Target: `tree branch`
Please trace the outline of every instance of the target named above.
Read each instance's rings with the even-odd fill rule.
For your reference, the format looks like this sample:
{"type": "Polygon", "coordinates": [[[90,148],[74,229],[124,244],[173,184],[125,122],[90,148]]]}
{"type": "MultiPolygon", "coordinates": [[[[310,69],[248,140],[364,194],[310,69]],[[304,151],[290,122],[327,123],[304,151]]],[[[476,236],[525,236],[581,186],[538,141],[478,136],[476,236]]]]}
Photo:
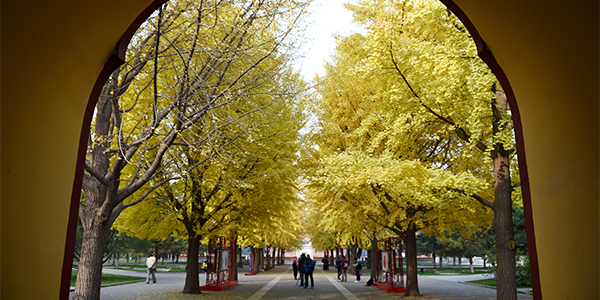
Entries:
{"type": "Polygon", "coordinates": [[[86,171],[92,176],[106,187],[110,186],[108,182],[104,176],[95,170],[90,166],[86,163],[84,165],[85,172],[86,171]]]}
{"type": "MultiPolygon", "coordinates": [[[[437,118],[455,127],[454,131],[460,139],[469,142],[471,136],[465,129],[458,125],[449,117],[445,117],[437,113],[423,102],[419,96],[415,91],[405,76],[400,69],[394,57],[392,49],[394,48],[390,45],[389,50],[391,59],[397,72],[402,78],[410,90],[414,97],[418,99],[420,104],[428,111],[432,114],[437,118]]],[[[482,142],[478,140],[476,147],[483,151],[487,151],[487,146],[482,142]]]]}
{"type": "Polygon", "coordinates": [[[494,211],[495,209],[494,203],[493,203],[482,198],[482,197],[475,194],[470,194],[472,195],[467,194],[464,190],[453,188],[449,188],[449,189],[463,194],[471,197],[484,205],[488,207],[494,211]]]}

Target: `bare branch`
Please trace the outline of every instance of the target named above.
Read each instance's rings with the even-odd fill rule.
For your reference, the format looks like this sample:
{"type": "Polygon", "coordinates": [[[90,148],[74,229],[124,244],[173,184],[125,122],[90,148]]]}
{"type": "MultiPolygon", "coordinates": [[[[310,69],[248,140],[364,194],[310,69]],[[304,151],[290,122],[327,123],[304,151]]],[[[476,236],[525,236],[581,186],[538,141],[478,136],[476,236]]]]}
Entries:
{"type": "Polygon", "coordinates": [[[463,194],[471,197],[484,205],[488,207],[494,211],[495,209],[494,203],[491,202],[484,199],[480,196],[475,194],[467,194],[464,190],[453,188],[449,188],[449,190],[452,190],[463,194]]]}
{"type": "MultiPolygon", "coordinates": [[[[415,98],[419,99],[419,102],[423,107],[437,118],[450,125],[454,126],[455,128],[454,130],[458,137],[463,140],[469,142],[471,137],[471,136],[465,129],[458,125],[449,117],[445,117],[435,111],[425,104],[419,96],[415,91],[405,76],[400,69],[397,62],[394,57],[393,52],[393,47],[391,44],[389,50],[391,59],[397,72],[402,78],[415,98]]],[[[485,152],[487,150],[487,146],[481,141],[476,142],[476,147],[485,152]]]]}

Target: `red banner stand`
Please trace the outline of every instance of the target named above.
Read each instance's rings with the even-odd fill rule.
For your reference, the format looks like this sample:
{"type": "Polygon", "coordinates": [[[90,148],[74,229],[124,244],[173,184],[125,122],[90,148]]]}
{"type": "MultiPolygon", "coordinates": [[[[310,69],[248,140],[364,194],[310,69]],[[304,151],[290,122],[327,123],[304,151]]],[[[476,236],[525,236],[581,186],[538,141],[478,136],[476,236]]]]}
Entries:
{"type": "Polygon", "coordinates": [[[403,271],[402,246],[402,240],[398,237],[393,237],[377,241],[377,280],[372,285],[388,293],[404,293],[405,291],[403,271]]]}
{"type": "Polygon", "coordinates": [[[248,272],[243,275],[249,276],[258,274],[259,273],[254,270],[254,255],[252,252],[250,255],[249,268],[249,272],[248,272]]]}
{"type": "Polygon", "coordinates": [[[200,287],[200,291],[222,291],[238,284],[238,281],[233,281],[235,261],[235,240],[222,237],[210,240],[208,250],[208,263],[206,275],[206,285],[200,287]]]}

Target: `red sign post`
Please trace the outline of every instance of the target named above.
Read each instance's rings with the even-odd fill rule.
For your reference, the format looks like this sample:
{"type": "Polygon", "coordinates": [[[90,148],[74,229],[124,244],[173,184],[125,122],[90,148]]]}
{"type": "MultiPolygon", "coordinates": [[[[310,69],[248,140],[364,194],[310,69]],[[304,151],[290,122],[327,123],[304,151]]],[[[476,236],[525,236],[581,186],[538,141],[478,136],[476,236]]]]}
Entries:
{"type": "Polygon", "coordinates": [[[208,248],[208,263],[206,275],[206,285],[200,287],[200,290],[205,291],[221,291],[236,285],[239,283],[233,280],[235,263],[235,240],[223,237],[219,238],[211,239],[208,248]]]}
{"type": "Polygon", "coordinates": [[[251,253],[249,257],[250,257],[249,262],[249,272],[247,273],[244,274],[246,275],[255,275],[259,273],[254,270],[254,262],[255,258],[253,253],[251,253]]]}
{"type": "Polygon", "coordinates": [[[377,282],[372,283],[374,286],[389,293],[404,293],[405,291],[403,271],[402,246],[402,240],[398,237],[393,237],[377,241],[377,282]]]}

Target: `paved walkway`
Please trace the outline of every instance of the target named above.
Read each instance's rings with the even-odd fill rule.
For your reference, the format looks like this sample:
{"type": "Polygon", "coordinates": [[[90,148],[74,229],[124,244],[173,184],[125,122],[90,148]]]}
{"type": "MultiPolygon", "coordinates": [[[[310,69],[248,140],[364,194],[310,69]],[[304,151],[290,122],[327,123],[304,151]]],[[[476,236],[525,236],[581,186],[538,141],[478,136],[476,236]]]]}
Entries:
{"type": "MultiPolygon", "coordinates": [[[[402,294],[389,294],[371,286],[366,286],[365,282],[368,278],[369,270],[363,270],[363,282],[354,283],[355,277],[349,275],[348,282],[341,283],[337,279],[337,274],[335,269],[324,271],[318,268],[314,274],[315,284],[315,289],[304,289],[297,285],[293,277],[291,266],[281,266],[254,276],[243,276],[245,270],[240,269],[239,281],[238,285],[222,292],[204,292],[198,295],[185,295],[181,293],[185,279],[185,273],[157,273],[157,284],[141,282],[101,288],[101,300],[142,299],[163,299],[176,300],[199,299],[247,299],[251,300],[268,299],[338,299],[342,300],[369,299],[392,299],[401,298],[402,294]]],[[[446,299],[469,299],[478,300],[496,300],[496,290],[494,289],[460,283],[459,281],[475,280],[486,278],[481,275],[469,275],[465,276],[419,276],[419,288],[421,295],[429,300],[446,299]]],[[[144,273],[120,270],[104,269],[105,273],[133,276],[144,277],[144,273]]],[[[533,296],[519,293],[518,300],[533,299],[533,296]]],[[[205,274],[200,274],[201,284],[205,284],[205,274]]]]}

